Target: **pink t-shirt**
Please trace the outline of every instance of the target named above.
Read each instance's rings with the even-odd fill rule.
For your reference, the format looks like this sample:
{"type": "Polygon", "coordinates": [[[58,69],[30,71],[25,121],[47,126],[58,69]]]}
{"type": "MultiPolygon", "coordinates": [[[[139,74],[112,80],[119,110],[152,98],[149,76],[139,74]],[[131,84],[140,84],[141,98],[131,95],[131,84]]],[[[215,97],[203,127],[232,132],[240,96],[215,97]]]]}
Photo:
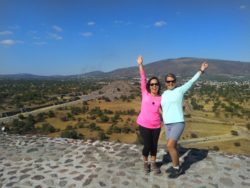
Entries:
{"type": "Polygon", "coordinates": [[[161,126],[161,118],[160,111],[159,111],[161,107],[161,96],[154,96],[149,93],[146,88],[146,76],[144,71],[140,71],[141,83],[141,89],[142,97],[141,106],[141,110],[139,115],[137,119],[137,124],[138,124],[143,127],[153,129],[162,127],[161,126]]]}

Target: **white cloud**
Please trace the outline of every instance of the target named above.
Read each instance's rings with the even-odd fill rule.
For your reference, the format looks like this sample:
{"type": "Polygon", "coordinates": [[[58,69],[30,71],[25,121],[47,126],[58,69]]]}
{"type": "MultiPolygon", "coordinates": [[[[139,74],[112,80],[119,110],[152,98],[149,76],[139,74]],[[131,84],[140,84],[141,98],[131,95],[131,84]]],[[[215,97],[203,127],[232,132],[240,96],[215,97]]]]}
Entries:
{"type": "Polygon", "coordinates": [[[58,32],[62,32],[64,30],[62,28],[56,25],[53,25],[52,27],[54,31],[58,32]]]}
{"type": "Polygon", "coordinates": [[[0,44],[6,46],[11,46],[19,43],[23,43],[23,41],[14,40],[10,39],[7,39],[0,41],[0,44]]]}
{"type": "Polygon", "coordinates": [[[162,27],[166,25],[167,23],[164,21],[159,21],[155,22],[154,26],[158,27],[162,27]]]}
{"type": "Polygon", "coordinates": [[[84,32],[80,34],[83,36],[86,37],[91,37],[93,35],[92,32],[84,32]]]}
{"type": "Polygon", "coordinates": [[[5,30],[7,31],[0,31],[0,35],[10,35],[14,33],[11,31],[5,30]]]}
{"type": "Polygon", "coordinates": [[[91,26],[95,25],[95,22],[91,21],[92,22],[88,22],[87,25],[91,26]]]}
{"type": "Polygon", "coordinates": [[[49,33],[50,38],[54,39],[55,40],[62,40],[63,38],[63,37],[55,33],[49,33]]]}
{"type": "Polygon", "coordinates": [[[240,9],[246,9],[248,7],[246,5],[242,5],[241,4],[240,9]]]}

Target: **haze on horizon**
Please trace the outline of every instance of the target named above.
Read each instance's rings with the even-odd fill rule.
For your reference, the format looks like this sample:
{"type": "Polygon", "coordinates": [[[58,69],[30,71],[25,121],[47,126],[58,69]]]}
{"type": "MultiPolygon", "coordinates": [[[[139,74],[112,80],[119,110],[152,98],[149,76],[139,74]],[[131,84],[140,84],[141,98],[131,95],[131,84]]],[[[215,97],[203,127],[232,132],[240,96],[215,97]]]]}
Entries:
{"type": "Polygon", "coordinates": [[[174,1],[168,0],[81,0],[21,0],[0,0],[0,74],[6,74],[27,73],[39,75],[65,75],[80,74],[97,70],[108,71],[131,66],[136,66],[136,59],[139,54],[144,55],[145,64],[159,60],[183,57],[189,57],[206,58],[250,62],[250,0],[178,0],[174,1]]]}

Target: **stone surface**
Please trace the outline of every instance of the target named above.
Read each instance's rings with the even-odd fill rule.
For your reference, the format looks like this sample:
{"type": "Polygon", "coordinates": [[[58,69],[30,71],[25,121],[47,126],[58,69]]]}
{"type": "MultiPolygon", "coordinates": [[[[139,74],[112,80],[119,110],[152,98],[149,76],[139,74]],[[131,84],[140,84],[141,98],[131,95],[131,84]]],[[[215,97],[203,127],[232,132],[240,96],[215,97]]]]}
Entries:
{"type": "Polygon", "coordinates": [[[171,163],[164,150],[165,146],[159,146],[157,157],[157,162],[161,169],[162,174],[157,176],[152,173],[148,175],[144,175],[141,153],[142,146],[136,145],[104,141],[104,142],[89,140],[77,140],[57,138],[51,138],[35,136],[0,135],[0,187],[14,187],[18,188],[31,187],[64,187],[68,188],[79,187],[117,187],[121,188],[125,187],[154,188],[190,187],[192,188],[235,187],[248,188],[250,185],[250,160],[249,156],[229,155],[217,152],[204,150],[180,148],[180,154],[185,157],[182,165],[185,173],[176,179],[169,179],[166,170],[171,167],[171,163]]]}

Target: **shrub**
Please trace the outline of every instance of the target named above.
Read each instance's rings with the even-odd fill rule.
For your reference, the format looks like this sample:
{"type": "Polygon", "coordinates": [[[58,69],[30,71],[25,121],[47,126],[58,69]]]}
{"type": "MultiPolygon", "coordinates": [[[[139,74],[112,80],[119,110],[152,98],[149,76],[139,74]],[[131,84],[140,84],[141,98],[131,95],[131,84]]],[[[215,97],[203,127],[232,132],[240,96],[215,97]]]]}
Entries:
{"type": "Polygon", "coordinates": [[[62,138],[69,138],[78,139],[79,137],[76,131],[74,130],[66,130],[62,132],[61,135],[62,138]]]}
{"type": "Polygon", "coordinates": [[[100,120],[100,121],[104,123],[109,121],[109,117],[105,115],[101,115],[100,120]]]}
{"type": "Polygon", "coordinates": [[[237,147],[241,146],[242,145],[238,142],[237,142],[233,144],[237,147]]]}
{"type": "Polygon", "coordinates": [[[185,118],[191,118],[191,114],[185,114],[185,116],[184,114],[185,118]]]}
{"type": "Polygon", "coordinates": [[[233,136],[238,136],[238,132],[234,130],[232,130],[231,133],[233,136]]]}
{"type": "Polygon", "coordinates": [[[83,101],[83,105],[88,105],[88,102],[87,101],[83,101]]]}
{"type": "Polygon", "coordinates": [[[103,141],[104,140],[108,140],[109,137],[102,131],[99,131],[98,136],[99,140],[103,141]]]}
{"type": "Polygon", "coordinates": [[[17,119],[16,120],[15,118],[10,126],[10,131],[14,133],[21,134],[23,134],[30,133],[35,131],[35,128],[34,121],[28,119],[24,121],[21,121],[17,119]]]}
{"type": "Polygon", "coordinates": [[[219,147],[218,146],[214,146],[213,149],[213,150],[218,151],[219,151],[219,147]]]}
{"type": "Polygon", "coordinates": [[[45,119],[45,113],[42,112],[42,113],[37,114],[36,118],[37,122],[43,122],[45,119]]]}
{"type": "Polygon", "coordinates": [[[54,112],[50,110],[48,113],[48,115],[50,118],[55,117],[55,113],[54,112]]]}
{"type": "Polygon", "coordinates": [[[198,138],[198,137],[195,133],[191,133],[191,138],[198,138]]]}
{"type": "Polygon", "coordinates": [[[85,136],[83,134],[79,133],[78,136],[79,139],[85,139],[85,136]]]}
{"type": "Polygon", "coordinates": [[[113,111],[112,110],[104,109],[104,113],[107,114],[113,114],[113,111]]]}
{"type": "Polygon", "coordinates": [[[120,128],[116,125],[114,124],[110,126],[107,131],[107,134],[117,133],[121,133],[121,128],[120,128]]]}
{"type": "Polygon", "coordinates": [[[20,114],[18,117],[19,119],[24,120],[26,118],[22,115],[24,114],[20,114]]]}
{"type": "Polygon", "coordinates": [[[113,123],[117,123],[120,118],[120,114],[116,112],[115,114],[111,119],[111,120],[113,123]]]}
{"type": "Polygon", "coordinates": [[[30,114],[27,118],[27,120],[33,122],[35,124],[36,121],[35,120],[34,116],[30,114]]]}
{"type": "Polygon", "coordinates": [[[79,122],[77,125],[78,128],[84,128],[85,127],[83,122],[79,122]]]}
{"type": "Polygon", "coordinates": [[[104,96],[100,98],[106,102],[111,102],[111,100],[107,97],[104,96]]]}
{"type": "Polygon", "coordinates": [[[48,133],[52,133],[56,131],[56,130],[52,125],[48,123],[43,123],[45,124],[42,124],[41,130],[44,132],[48,133]]]}
{"type": "Polygon", "coordinates": [[[124,133],[128,134],[128,133],[132,132],[130,128],[128,126],[124,126],[126,127],[121,128],[121,132],[124,133]]]}
{"type": "Polygon", "coordinates": [[[95,123],[91,123],[89,126],[90,131],[100,131],[102,129],[100,127],[96,126],[96,124],[95,123]]]}
{"type": "Polygon", "coordinates": [[[99,108],[101,107],[96,107],[92,109],[91,110],[89,113],[91,115],[98,115],[99,116],[103,115],[103,113],[101,109],[99,108]]]}
{"type": "Polygon", "coordinates": [[[137,115],[136,111],[133,109],[129,109],[131,110],[127,110],[127,115],[137,115]]]}
{"type": "Polygon", "coordinates": [[[77,115],[81,113],[82,111],[83,110],[79,107],[71,107],[71,112],[73,115],[77,115]]]}
{"type": "Polygon", "coordinates": [[[249,131],[250,129],[250,124],[249,122],[246,126],[249,131]]]}
{"type": "Polygon", "coordinates": [[[62,118],[61,116],[61,121],[65,122],[70,120],[69,119],[67,116],[63,116],[62,118]]]}

